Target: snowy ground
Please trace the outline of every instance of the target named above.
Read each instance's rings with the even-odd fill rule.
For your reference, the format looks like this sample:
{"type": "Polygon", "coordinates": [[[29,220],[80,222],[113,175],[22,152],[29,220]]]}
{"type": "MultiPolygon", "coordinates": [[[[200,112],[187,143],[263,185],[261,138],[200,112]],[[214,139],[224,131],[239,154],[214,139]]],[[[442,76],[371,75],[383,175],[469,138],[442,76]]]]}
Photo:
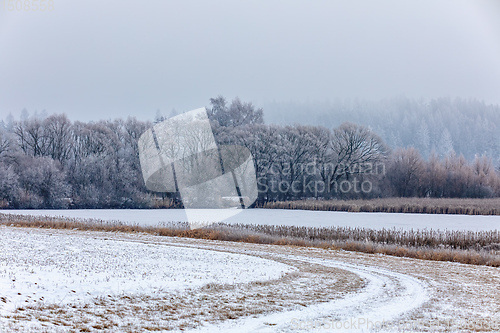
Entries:
{"type": "Polygon", "coordinates": [[[171,246],[118,241],[110,238],[96,238],[88,235],[73,234],[33,229],[14,229],[0,226],[0,238],[2,246],[0,253],[0,315],[10,314],[18,308],[40,305],[55,304],[62,306],[79,303],[84,304],[97,297],[114,297],[126,295],[155,295],[167,293],[181,293],[211,284],[227,284],[261,282],[277,279],[294,270],[291,266],[261,258],[245,255],[171,246]]]}
{"type": "Polygon", "coordinates": [[[0,251],[0,332],[21,331],[102,331],[131,332],[153,330],[164,330],[204,332],[340,332],[368,332],[378,327],[382,331],[457,331],[500,331],[500,270],[496,268],[308,248],[210,241],[134,234],[0,227],[0,239],[3,245],[0,251]]]}
{"type": "MultiPolygon", "coordinates": [[[[478,230],[500,230],[500,216],[469,216],[465,215],[425,214],[379,213],[359,213],[337,212],[293,210],[263,209],[248,209],[224,221],[230,223],[259,224],[272,224],[319,227],[338,226],[360,227],[376,229],[384,228],[419,229],[478,230]]],[[[170,221],[187,221],[184,210],[172,209],[168,210],[0,210],[0,213],[59,216],[79,218],[92,218],[121,221],[127,223],[151,226],[170,221]]],[[[207,216],[212,215],[207,212],[207,216]]]]}

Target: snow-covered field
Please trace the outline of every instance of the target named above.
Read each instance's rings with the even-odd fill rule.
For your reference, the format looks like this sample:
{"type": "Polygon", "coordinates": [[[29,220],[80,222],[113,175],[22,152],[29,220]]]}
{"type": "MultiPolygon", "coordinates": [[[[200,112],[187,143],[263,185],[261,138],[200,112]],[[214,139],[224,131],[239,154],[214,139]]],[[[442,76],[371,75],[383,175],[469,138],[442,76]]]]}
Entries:
{"type": "MultiPolygon", "coordinates": [[[[463,215],[382,213],[359,213],[269,209],[248,209],[224,221],[230,223],[287,225],[320,227],[337,226],[360,227],[376,229],[386,228],[421,229],[476,230],[500,230],[500,216],[471,216],[463,215]]],[[[114,220],[132,224],[137,224],[145,226],[152,226],[171,221],[187,221],[185,210],[175,209],[168,210],[0,210],[0,213],[16,214],[60,216],[79,218],[95,218],[105,220],[114,220]]],[[[208,211],[200,215],[214,216],[208,211]]],[[[214,222],[212,217],[207,222],[214,222]]]]}
{"type": "Polygon", "coordinates": [[[41,232],[36,229],[16,229],[0,226],[0,238],[2,247],[0,251],[0,314],[7,314],[19,307],[48,304],[64,305],[78,303],[85,303],[98,296],[113,297],[124,295],[152,295],[161,293],[184,292],[188,289],[199,288],[208,284],[225,284],[246,283],[276,279],[293,270],[290,266],[280,263],[252,256],[188,248],[106,238],[97,238],[86,235],[55,232],[41,232]]]}
{"type": "Polygon", "coordinates": [[[401,258],[341,251],[163,237],[136,233],[85,232],[74,230],[60,230],[20,228],[2,226],[0,230],[0,332],[65,332],[74,331],[97,332],[103,331],[128,332],[159,330],[206,332],[370,332],[385,325],[380,331],[443,332],[500,331],[500,300],[498,293],[500,270],[496,268],[401,258]]]}
{"type": "MultiPolygon", "coordinates": [[[[0,332],[37,332],[98,331],[129,332],[159,330],[206,332],[276,332],[345,331],[350,332],[435,331],[440,332],[479,331],[500,331],[500,270],[496,268],[308,248],[224,242],[154,236],[149,234],[62,230],[0,226],[0,332]]],[[[283,210],[250,209],[224,221],[231,223],[295,225],[302,226],[344,226],[374,228],[477,230],[500,230],[500,216],[476,216],[334,212],[283,210]]],[[[165,222],[186,221],[184,210],[37,210],[7,211],[1,213],[60,216],[82,219],[96,219],[148,226],[160,225],[165,222]]],[[[214,216],[211,211],[204,216],[214,216]]]]}

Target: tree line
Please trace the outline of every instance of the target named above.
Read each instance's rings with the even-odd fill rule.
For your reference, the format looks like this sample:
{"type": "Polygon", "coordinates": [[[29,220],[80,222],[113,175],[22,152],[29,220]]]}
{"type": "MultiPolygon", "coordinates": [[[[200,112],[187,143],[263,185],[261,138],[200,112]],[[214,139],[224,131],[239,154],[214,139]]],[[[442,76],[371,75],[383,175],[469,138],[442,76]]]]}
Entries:
{"type": "MultiPolygon", "coordinates": [[[[366,126],[346,122],[334,128],[318,126],[265,124],[263,110],[238,99],[228,102],[220,96],[210,100],[207,110],[215,137],[219,144],[241,145],[249,149],[253,156],[259,192],[258,202],[305,199],[368,198],[396,196],[405,197],[489,197],[500,196],[500,178],[491,161],[487,156],[476,157],[471,163],[462,155],[451,152],[443,158],[433,151],[427,160],[413,147],[391,149],[382,138],[366,126]]],[[[166,119],[160,115],[153,121],[141,121],[134,118],[90,122],[70,121],[66,115],[25,115],[20,119],[0,123],[0,206],[4,208],[149,208],[179,205],[177,193],[154,193],[147,190],[142,177],[137,144],[140,135],[155,123],[166,119]]]]}
{"type": "Polygon", "coordinates": [[[428,159],[433,152],[441,158],[445,158],[453,151],[464,156],[469,161],[473,160],[475,156],[484,154],[492,158],[496,166],[500,165],[500,105],[491,104],[475,99],[453,98],[415,99],[401,96],[393,98],[375,101],[359,99],[339,99],[328,102],[304,102],[270,103],[266,105],[266,121],[270,123],[285,124],[301,123],[315,125],[321,125],[331,128],[336,127],[346,121],[368,126],[382,137],[390,147],[405,147],[412,146],[417,149],[424,158],[428,159]]]}

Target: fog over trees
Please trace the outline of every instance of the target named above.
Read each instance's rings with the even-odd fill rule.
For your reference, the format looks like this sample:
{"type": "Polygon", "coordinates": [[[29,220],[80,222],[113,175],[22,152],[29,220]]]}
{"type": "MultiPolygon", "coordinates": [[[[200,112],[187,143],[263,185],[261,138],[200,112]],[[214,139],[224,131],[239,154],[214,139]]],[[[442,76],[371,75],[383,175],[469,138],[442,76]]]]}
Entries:
{"type": "MultiPolygon", "coordinates": [[[[404,98],[376,103],[355,101],[333,104],[334,112],[319,108],[316,113],[302,112],[300,106],[290,107],[283,122],[299,121],[308,117],[308,123],[316,121],[324,126],[264,124],[264,120],[267,116],[262,109],[238,99],[228,102],[222,95],[211,99],[207,110],[217,142],[221,144],[241,145],[249,149],[254,159],[259,191],[258,205],[267,201],[299,199],[366,198],[394,196],[407,197],[485,197],[500,196],[500,178],[497,170],[500,146],[497,128],[500,124],[500,108],[472,100],[457,100],[441,99],[428,102],[410,100],[404,98]]],[[[65,115],[28,114],[24,112],[20,120],[6,119],[0,123],[0,206],[4,208],[148,208],[176,205],[177,193],[154,193],[147,190],[142,177],[137,144],[140,135],[154,124],[166,118],[159,112],[154,122],[143,122],[133,118],[91,122],[70,121],[65,115]]],[[[276,106],[270,119],[276,119],[281,106],[276,106]]]]}
{"type": "Polygon", "coordinates": [[[443,158],[453,151],[464,156],[467,160],[472,161],[476,155],[487,155],[495,161],[495,165],[500,165],[500,105],[489,105],[476,99],[442,98],[428,100],[399,97],[378,101],[372,101],[357,99],[338,100],[331,102],[311,102],[301,103],[295,102],[266,104],[265,122],[284,125],[298,123],[314,125],[320,125],[330,128],[336,127],[347,121],[367,126],[383,138],[390,147],[415,147],[425,159],[429,158],[433,151],[443,158]]]}

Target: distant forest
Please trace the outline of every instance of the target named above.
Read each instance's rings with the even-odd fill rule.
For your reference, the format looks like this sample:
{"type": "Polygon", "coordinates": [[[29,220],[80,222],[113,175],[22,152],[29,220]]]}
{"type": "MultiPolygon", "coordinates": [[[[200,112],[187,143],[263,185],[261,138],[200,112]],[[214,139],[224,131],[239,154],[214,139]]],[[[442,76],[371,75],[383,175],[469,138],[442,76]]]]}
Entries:
{"type": "Polygon", "coordinates": [[[328,128],[334,128],[347,121],[366,126],[382,137],[390,147],[415,147],[426,160],[433,151],[440,157],[445,157],[453,151],[471,161],[478,155],[486,155],[494,160],[495,166],[500,166],[500,105],[489,105],[475,99],[443,98],[429,100],[401,97],[379,101],[372,101],[356,99],[339,100],[321,103],[314,102],[298,103],[294,102],[284,103],[270,103],[266,105],[266,122],[284,125],[297,123],[324,126],[328,128]]]}
{"type": "MultiPolygon", "coordinates": [[[[322,125],[301,125],[265,124],[266,115],[262,109],[237,98],[230,102],[220,96],[210,100],[207,110],[218,144],[237,144],[247,147],[253,154],[259,191],[258,203],[303,199],[343,199],[389,197],[500,197],[500,177],[497,169],[500,153],[500,141],[498,129],[500,125],[500,108],[472,100],[457,100],[441,99],[428,102],[411,100],[404,98],[375,103],[353,101],[318,107],[313,113],[307,105],[274,105],[268,122],[295,123],[316,122],[322,125]]],[[[142,177],[137,144],[140,135],[154,124],[165,119],[160,113],[152,122],[140,121],[134,118],[89,122],[71,121],[63,114],[49,116],[24,112],[20,120],[10,118],[0,122],[0,208],[141,208],[182,207],[178,193],[154,193],[147,190],[142,177]]]]}

